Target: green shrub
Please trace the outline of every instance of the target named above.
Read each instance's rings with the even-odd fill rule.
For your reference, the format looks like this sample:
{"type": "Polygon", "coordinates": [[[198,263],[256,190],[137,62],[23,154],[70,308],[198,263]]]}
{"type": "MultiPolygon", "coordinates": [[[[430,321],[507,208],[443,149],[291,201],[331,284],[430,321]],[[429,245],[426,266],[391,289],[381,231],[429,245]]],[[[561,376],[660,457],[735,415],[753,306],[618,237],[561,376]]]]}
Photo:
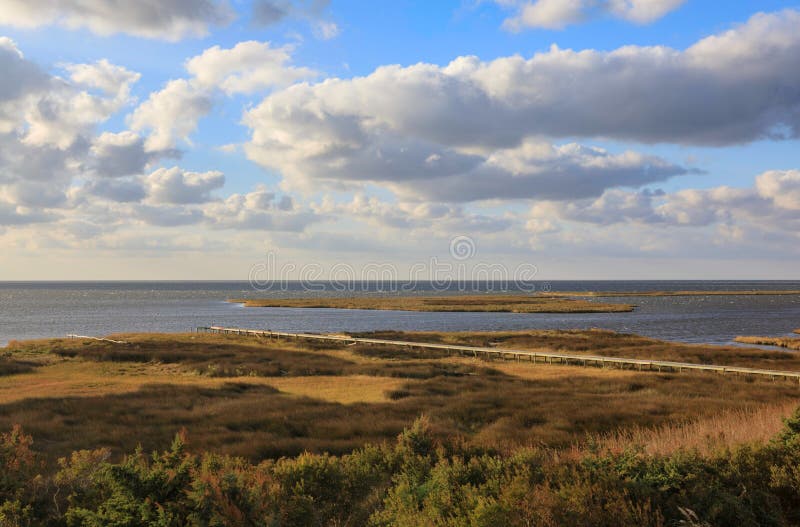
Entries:
{"type": "Polygon", "coordinates": [[[510,526],[661,527],[669,525],[702,526],[787,526],[800,524],[800,413],[795,414],[771,443],[744,446],[708,457],[688,450],[667,456],[648,456],[636,450],[615,454],[590,453],[580,458],[561,458],[552,452],[524,448],[504,454],[467,448],[457,441],[442,441],[426,418],[420,418],[391,444],[368,446],[343,456],[306,454],[253,464],[244,459],[208,453],[188,453],[183,435],[179,434],[168,451],[146,455],[140,449],[117,464],[109,460],[109,450],[80,451],[60,460],[55,474],[41,474],[45,466],[31,448],[32,440],[18,428],[0,436],[0,527],[36,525],[106,527],[169,526],[228,527],[319,526],[424,526],[449,527],[510,526]]]}

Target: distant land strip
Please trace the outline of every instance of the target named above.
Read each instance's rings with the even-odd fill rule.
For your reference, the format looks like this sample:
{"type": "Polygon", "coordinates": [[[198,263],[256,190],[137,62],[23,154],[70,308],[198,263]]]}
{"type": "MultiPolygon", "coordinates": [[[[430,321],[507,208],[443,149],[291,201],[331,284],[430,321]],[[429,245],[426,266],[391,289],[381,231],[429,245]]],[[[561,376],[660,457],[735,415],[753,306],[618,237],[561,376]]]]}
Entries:
{"type": "Polygon", "coordinates": [[[684,290],[680,291],[581,291],[570,292],[562,291],[541,293],[542,296],[554,298],[571,297],[654,297],[677,296],[741,296],[800,295],[800,290],[744,290],[740,291],[732,290],[719,291],[691,290],[684,290]]]}
{"type": "Polygon", "coordinates": [[[500,312],[523,313],[609,313],[633,311],[634,306],[629,304],[608,303],[556,296],[508,294],[504,295],[425,296],[318,298],[276,299],[228,299],[229,302],[243,304],[247,307],[316,308],[416,311],[429,312],[500,312]]]}
{"type": "MultiPolygon", "coordinates": [[[[755,336],[737,336],[734,340],[740,343],[758,345],[769,345],[800,351],[800,337],[777,337],[755,336]]],[[[795,330],[795,333],[800,333],[800,330],[795,330]]]]}

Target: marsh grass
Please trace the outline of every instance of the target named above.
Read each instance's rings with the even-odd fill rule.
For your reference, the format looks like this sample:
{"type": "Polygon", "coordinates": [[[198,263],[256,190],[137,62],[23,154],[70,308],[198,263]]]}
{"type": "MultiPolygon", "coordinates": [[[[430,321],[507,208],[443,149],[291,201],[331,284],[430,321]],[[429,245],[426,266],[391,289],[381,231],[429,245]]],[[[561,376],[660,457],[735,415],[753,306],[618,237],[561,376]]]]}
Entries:
{"type": "Polygon", "coordinates": [[[0,377],[10,375],[30,372],[34,370],[36,364],[30,362],[11,359],[7,357],[0,357],[0,377]]]}
{"type": "Polygon", "coordinates": [[[397,296],[373,297],[283,299],[232,299],[228,302],[243,304],[247,307],[312,308],[421,311],[430,312],[504,312],[527,313],[576,313],[627,312],[632,311],[634,306],[627,304],[597,302],[580,299],[534,295],[504,294],[471,296],[466,295],[450,296],[397,296]]]}
{"type": "MultiPolygon", "coordinates": [[[[422,413],[429,417],[434,434],[478,447],[507,452],[522,445],[561,449],[599,435],[633,427],[649,429],[744,408],[793,400],[797,395],[796,384],[761,382],[709,374],[663,374],[470,359],[424,352],[412,353],[386,346],[307,346],[303,341],[219,335],[137,335],[114,336],[130,345],[62,339],[17,344],[10,358],[33,356],[48,358],[32,371],[5,376],[0,394],[0,430],[19,424],[38,439],[35,447],[57,457],[75,450],[107,447],[116,455],[133,450],[140,442],[147,451],[164,444],[178,431],[186,429],[195,448],[239,456],[254,460],[311,452],[347,453],[366,444],[390,440],[422,413]]],[[[520,332],[444,334],[394,334],[403,338],[489,345],[569,348],[620,354],[643,347],[653,353],[684,349],[680,346],[627,335],[591,331],[587,332],[520,332]]],[[[741,354],[761,351],[734,349],[741,354]]]]}

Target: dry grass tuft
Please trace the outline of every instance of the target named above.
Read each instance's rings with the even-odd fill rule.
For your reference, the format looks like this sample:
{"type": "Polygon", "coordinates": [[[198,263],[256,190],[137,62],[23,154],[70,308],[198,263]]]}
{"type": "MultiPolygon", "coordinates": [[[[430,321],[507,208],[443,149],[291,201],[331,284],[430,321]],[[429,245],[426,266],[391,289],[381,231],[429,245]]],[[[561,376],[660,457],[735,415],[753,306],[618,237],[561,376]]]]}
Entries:
{"type": "MultiPolygon", "coordinates": [[[[652,455],[668,455],[680,450],[693,450],[708,455],[743,444],[763,443],[778,434],[783,427],[783,419],[789,417],[797,407],[797,401],[787,401],[774,404],[726,410],[714,415],[683,423],[669,423],[654,428],[634,427],[621,430],[600,437],[593,446],[601,451],[619,453],[633,447],[641,449],[644,453],[652,455]]],[[[577,447],[579,453],[585,451],[585,447],[577,447]]]]}

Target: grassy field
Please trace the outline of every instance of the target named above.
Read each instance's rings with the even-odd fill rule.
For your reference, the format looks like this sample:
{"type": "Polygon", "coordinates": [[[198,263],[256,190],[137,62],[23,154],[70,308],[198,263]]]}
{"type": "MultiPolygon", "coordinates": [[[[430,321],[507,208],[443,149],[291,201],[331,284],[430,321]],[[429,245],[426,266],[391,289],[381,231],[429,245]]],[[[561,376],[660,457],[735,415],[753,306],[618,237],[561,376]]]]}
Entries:
{"type": "MultiPolygon", "coordinates": [[[[194,448],[246,457],[252,461],[308,452],[347,453],[366,444],[391,440],[421,415],[426,415],[436,436],[504,452],[524,445],[566,450],[601,441],[611,445],[639,438],[644,443],[659,442],[650,435],[725,415],[740,416],[766,406],[779,409],[770,414],[778,427],[778,415],[797,399],[798,387],[793,383],[761,381],[698,373],[666,374],[456,358],[441,352],[397,349],[387,346],[347,345],[234,336],[189,334],[164,335],[134,334],[113,336],[128,345],[68,338],[15,343],[3,350],[0,390],[0,431],[19,423],[37,439],[36,447],[54,458],[79,449],[109,448],[115,454],[132,451],[139,443],[147,450],[165,445],[177,431],[186,430],[194,448]]],[[[733,347],[689,346],[603,331],[530,331],[483,333],[375,333],[370,336],[485,345],[736,364],[800,370],[800,361],[790,353],[733,347]]],[[[746,439],[731,432],[714,440],[721,444],[746,439]]]]}
{"type": "Polygon", "coordinates": [[[634,306],[627,304],[604,303],[579,299],[532,295],[505,294],[500,295],[450,296],[427,297],[417,296],[330,298],[285,299],[231,299],[230,302],[243,304],[248,307],[330,308],[345,309],[390,310],[437,312],[503,312],[526,313],[587,313],[610,312],[628,312],[633,310],[634,306]]]}

